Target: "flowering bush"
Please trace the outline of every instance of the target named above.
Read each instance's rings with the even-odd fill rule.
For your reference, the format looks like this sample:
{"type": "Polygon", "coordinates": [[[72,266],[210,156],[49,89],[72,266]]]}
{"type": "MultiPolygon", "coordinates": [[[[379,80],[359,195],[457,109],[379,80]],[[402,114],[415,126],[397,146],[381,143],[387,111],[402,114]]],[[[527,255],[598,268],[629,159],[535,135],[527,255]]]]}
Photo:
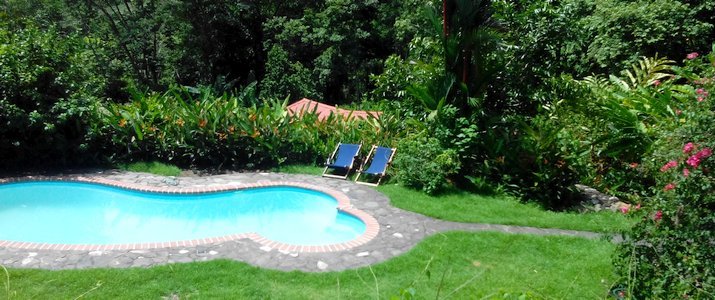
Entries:
{"type": "Polygon", "coordinates": [[[620,246],[615,262],[627,288],[627,296],[635,298],[670,298],[712,298],[715,294],[715,242],[715,167],[715,158],[711,155],[715,142],[713,101],[707,97],[715,84],[715,54],[703,55],[692,53],[687,56],[686,66],[678,71],[679,77],[672,80],[687,80],[687,84],[680,84],[680,89],[689,91],[689,101],[677,106],[680,113],[676,113],[678,127],[671,131],[664,131],[655,145],[652,167],[655,171],[657,180],[653,197],[646,202],[648,207],[640,212],[642,219],[628,235],[626,241],[620,246]]]}

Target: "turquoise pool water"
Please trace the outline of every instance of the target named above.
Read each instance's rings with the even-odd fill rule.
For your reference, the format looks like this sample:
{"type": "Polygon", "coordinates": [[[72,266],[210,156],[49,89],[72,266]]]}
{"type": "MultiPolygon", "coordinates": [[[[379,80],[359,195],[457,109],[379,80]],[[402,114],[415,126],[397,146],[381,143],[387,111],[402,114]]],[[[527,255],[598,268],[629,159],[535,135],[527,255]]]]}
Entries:
{"type": "Polygon", "coordinates": [[[72,182],[49,182],[12,183],[0,185],[0,240],[46,243],[77,244],[110,244],[177,241],[255,232],[271,240],[290,244],[309,245],[322,245],[345,242],[354,239],[363,233],[366,227],[361,220],[337,210],[337,200],[323,193],[294,187],[266,187],[214,193],[184,195],[141,192],[95,184],[72,182]]]}

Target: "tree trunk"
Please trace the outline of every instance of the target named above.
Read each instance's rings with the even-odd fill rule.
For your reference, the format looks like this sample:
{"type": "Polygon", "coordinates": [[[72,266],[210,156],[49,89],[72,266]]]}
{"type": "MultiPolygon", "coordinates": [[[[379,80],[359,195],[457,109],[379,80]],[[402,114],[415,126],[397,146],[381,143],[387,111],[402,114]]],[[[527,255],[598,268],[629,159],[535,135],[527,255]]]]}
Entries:
{"type": "Polygon", "coordinates": [[[448,29],[447,10],[447,0],[443,0],[442,2],[443,4],[442,8],[443,20],[443,36],[446,38],[448,35],[448,29]]]}

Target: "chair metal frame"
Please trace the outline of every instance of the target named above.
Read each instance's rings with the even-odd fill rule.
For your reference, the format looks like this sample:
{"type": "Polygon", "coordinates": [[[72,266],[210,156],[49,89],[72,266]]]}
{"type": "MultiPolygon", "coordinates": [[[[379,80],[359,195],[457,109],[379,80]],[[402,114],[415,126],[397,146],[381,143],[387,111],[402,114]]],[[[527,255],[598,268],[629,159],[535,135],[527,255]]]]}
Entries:
{"type": "MultiPolygon", "coordinates": [[[[395,148],[389,148],[391,151],[390,157],[388,159],[384,171],[378,174],[373,174],[378,177],[378,181],[375,183],[360,181],[358,181],[360,177],[363,173],[363,170],[365,170],[365,166],[372,156],[375,151],[377,150],[378,146],[373,144],[372,147],[366,158],[362,163],[358,171],[358,175],[355,179],[355,183],[360,184],[372,186],[378,186],[381,182],[381,181],[385,176],[387,168],[391,165],[393,159],[397,149],[395,148]]],[[[387,146],[383,148],[388,148],[387,146]]]]}
{"type": "MultiPolygon", "coordinates": [[[[322,176],[325,177],[336,178],[341,179],[345,179],[349,176],[355,162],[355,160],[359,154],[362,144],[353,144],[358,146],[357,153],[352,158],[349,166],[345,168],[346,172],[344,176],[339,175],[329,174],[327,172],[330,167],[329,165],[331,161],[335,158],[335,156],[340,148],[340,146],[346,144],[341,142],[336,146],[336,148],[326,162],[326,166],[323,172],[322,176]]],[[[333,167],[334,170],[338,168],[333,167]]]]}

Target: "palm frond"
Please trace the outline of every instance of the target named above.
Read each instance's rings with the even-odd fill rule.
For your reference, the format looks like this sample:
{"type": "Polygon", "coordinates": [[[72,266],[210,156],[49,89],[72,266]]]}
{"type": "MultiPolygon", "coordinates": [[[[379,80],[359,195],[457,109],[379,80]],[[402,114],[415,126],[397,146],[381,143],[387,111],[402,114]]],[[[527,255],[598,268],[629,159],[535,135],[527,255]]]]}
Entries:
{"type": "Polygon", "coordinates": [[[657,80],[672,76],[674,61],[663,58],[659,58],[657,57],[644,57],[636,63],[632,64],[630,70],[625,70],[623,73],[627,80],[627,90],[634,89],[640,86],[645,86],[652,85],[657,80]]]}
{"type": "Polygon", "coordinates": [[[593,76],[588,76],[579,82],[593,89],[601,89],[605,88],[608,84],[608,80],[604,78],[597,75],[591,75],[593,76]]]}

